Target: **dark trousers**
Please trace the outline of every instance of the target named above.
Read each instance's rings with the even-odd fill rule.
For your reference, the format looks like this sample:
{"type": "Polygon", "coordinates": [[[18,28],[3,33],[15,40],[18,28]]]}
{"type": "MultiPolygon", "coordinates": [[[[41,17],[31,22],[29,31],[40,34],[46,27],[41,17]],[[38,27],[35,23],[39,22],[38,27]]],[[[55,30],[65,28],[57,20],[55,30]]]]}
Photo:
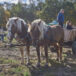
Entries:
{"type": "Polygon", "coordinates": [[[4,41],[4,35],[2,34],[0,34],[0,40],[3,41],[4,41]]]}
{"type": "Polygon", "coordinates": [[[59,24],[62,28],[63,26],[63,22],[59,22],[59,24]]]}

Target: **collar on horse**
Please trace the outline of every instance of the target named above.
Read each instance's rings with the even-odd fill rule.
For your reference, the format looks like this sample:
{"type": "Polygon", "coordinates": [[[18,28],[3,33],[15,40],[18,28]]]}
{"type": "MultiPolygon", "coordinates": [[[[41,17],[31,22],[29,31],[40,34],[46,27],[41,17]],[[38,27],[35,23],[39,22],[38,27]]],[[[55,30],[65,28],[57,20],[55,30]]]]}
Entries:
{"type": "Polygon", "coordinates": [[[28,35],[27,34],[25,35],[21,35],[17,36],[21,39],[23,39],[27,38],[28,35]]]}
{"type": "Polygon", "coordinates": [[[22,40],[26,39],[28,41],[32,41],[31,37],[29,33],[28,33],[24,35],[19,35],[19,38],[22,40]]]}

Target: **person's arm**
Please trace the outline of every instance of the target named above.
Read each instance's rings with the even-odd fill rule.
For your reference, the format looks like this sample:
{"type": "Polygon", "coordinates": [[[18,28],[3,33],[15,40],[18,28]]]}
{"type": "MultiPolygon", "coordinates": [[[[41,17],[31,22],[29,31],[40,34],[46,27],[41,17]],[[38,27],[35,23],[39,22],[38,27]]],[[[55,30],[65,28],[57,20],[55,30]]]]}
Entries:
{"type": "Polygon", "coordinates": [[[62,21],[61,17],[61,13],[59,13],[57,17],[57,21],[60,22],[62,21]]]}

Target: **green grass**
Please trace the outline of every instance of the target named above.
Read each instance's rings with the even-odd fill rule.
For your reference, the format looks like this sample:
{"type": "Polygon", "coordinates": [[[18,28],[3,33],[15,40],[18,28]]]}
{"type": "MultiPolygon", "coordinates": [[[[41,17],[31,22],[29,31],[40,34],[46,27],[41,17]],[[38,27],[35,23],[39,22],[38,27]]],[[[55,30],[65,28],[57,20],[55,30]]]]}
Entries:
{"type": "MultiPolygon", "coordinates": [[[[6,42],[8,42],[8,39],[6,35],[4,38],[5,43],[6,42]]],[[[17,42],[14,38],[12,42],[15,43],[17,42]]]]}
{"type": "MultiPolygon", "coordinates": [[[[67,55],[69,54],[66,54],[66,49],[62,49],[64,50],[65,50],[65,51],[62,56],[63,56],[64,59],[65,60],[60,63],[54,59],[51,59],[51,58],[53,55],[50,57],[50,53],[49,56],[49,67],[48,68],[44,67],[45,63],[45,59],[42,59],[41,62],[41,67],[39,68],[35,67],[35,66],[37,62],[37,54],[32,55],[31,57],[32,57],[31,61],[32,65],[30,67],[24,66],[26,65],[21,65],[20,62],[22,60],[16,60],[12,59],[8,58],[10,59],[6,58],[0,58],[0,67],[2,64],[2,69],[1,70],[3,71],[0,71],[0,76],[57,76],[58,72],[59,72],[59,68],[61,68],[61,69],[64,73],[68,73],[69,75],[70,71],[72,73],[76,72],[76,66],[75,68],[76,64],[74,67],[74,64],[70,65],[68,62],[67,58],[72,58],[67,55]],[[72,67],[70,68],[69,69],[66,65],[68,64],[70,66],[72,67]],[[9,64],[10,67],[8,67],[9,64]],[[33,59],[34,58],[36,59],[33,59]]],[[[11,49],[15,50],[18,50],[18,48],[13,47],[8,50],[13,50],[11,49]]],[[[8,41],[7,37],[5,37],[5,41],[7,44],[8,41]]],[[[14,38],[13,43],[16,43],[16,41],[14,38]]],[[[33,48],[32,46],[31,49],[33,48]]],[[[69,76],[68,74],[67,76],[69,76]]]]}
{"type": "MultiPolygon", "coordinates": [[[[8,31],[5,32],[6,36],[4,37],[4,41],[7,42],[8,42],[8,38],[7,37],[8,31]]],[[[15,43],[17,42],[14,38],[12,42],[15,43]]]]}
{"type": "Polygon", "coordinates": [[[11,60],[9,58],[9,60],[4,58],[0,58],[0,64],[4,64],[13,63],[19,63],[15,60],[11,60]]]}
{"type": "Polygon", "coordinates": [[[0,71],[0,76],[30,76],[30,73],[28,68],[24,65],[19,64],[19,62],[15,60],[11,60],[4,58],[0,58],[0,63],[1,61],[0,66],[3,65],[2,68],[3,66],[1,73],[0,71]],[[8,67],[8,65],[5,64],[11,64],[9,65],[11,67],[8,67]]]}

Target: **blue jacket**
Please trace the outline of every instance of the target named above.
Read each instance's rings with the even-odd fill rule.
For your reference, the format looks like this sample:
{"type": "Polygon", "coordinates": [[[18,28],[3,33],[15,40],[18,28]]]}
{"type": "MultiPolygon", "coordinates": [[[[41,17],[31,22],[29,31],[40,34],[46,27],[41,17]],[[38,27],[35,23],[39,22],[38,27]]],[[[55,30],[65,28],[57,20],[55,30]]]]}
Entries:
{"type": "Polygon", "coordinates": [[[57,17],[57,21],[63,23],[64,23],[64,17],[63,13],[61,13],[59,12],[57,17]]]}

